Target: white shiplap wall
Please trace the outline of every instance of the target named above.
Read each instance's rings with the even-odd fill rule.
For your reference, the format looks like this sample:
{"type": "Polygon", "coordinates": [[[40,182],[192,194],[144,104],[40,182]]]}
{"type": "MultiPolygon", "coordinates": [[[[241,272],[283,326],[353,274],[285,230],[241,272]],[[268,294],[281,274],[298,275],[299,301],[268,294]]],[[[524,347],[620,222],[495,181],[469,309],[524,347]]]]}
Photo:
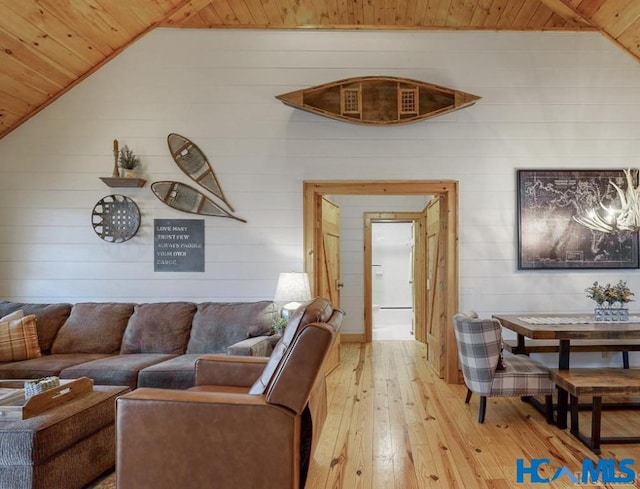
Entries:
{"type": "MultiPolygon", "coordinates": [[[[635,60],[597,33],[387,32],[182,30],[156,29],[39,114],[0,141],[0,298],[40,301],[132,300],[248,300],[272,297],[279,271],[302,270],[302,180],[339,179],[454,179],[460,181],[460,307],[485,314],[523,310],[583,310],[591,306],[581,291],[595,279],[611,282],[623,277],[640,294],[638,271],[517,272],[516,268],[515,219],[515,168],[616,168],[640,166],[640,68],[635,60]],[[165,139],[170,131],[185,135],[198,144],[212,161],[227,197],[248,224],[217,218],[206,218],[206,271],[202,273],[153,273],[153,218],[193,218],[165,207],[146,188],[117,190],[135,199],[141,210],[144,222],[137,236],[125,244],[105,244],[92,231],[89,218],[94,203],[111,192],[98,178],[112,174],[112,141],[115,137],[141,155],[146,180],[186,180],[169,157],[165,139]],[[273,98],[277,94],[342,78],[370,74],[406,76],[456,88],[484,97],[474,106],[427,122],[395,127],[368,127],[341,123],[288,108],[273,98]]],[[[344,330],[350,333],[363,332],[357,320],[344,330]]],[[[353,310],[349,317],[361,318],[361,311],[353,310]]]]}

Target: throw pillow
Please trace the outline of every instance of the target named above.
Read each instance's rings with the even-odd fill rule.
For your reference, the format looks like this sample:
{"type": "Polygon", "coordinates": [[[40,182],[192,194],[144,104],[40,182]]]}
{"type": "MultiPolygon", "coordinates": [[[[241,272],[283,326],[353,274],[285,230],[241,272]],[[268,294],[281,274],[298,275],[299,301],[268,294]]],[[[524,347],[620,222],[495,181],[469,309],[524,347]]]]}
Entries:
{"type": "Polygon", "coordinates": [[[50,352],[55,338],[60,328],[68,317],[73,306],[68,303],[27,303],[0,301],[0,316],[4,315],[17,310],[22,309],[25,315],[35,314],[37,318],[38,338],[40,347],[42,354],[46,354],[50,352]]]}
{"type": "Polygon", "coordinates": [[[0,319],[0,323],[3,322],[11,321],[17,319],[23,318],[24,316],[24,312],[21,308],[1,318],[0,319]]]}
{"type": "MultiPolygon", "coordinates": [[[[28,316],[7,320],[9,321],[0,320],[0,362],[9,362],[26,360],[41,357],[41,352],[38,342],[38,338],[36,326],[36,315],[28,315],[28,316]]],[[[11,316],[16,313],[13,313],[6,317],[11,316]]]]}

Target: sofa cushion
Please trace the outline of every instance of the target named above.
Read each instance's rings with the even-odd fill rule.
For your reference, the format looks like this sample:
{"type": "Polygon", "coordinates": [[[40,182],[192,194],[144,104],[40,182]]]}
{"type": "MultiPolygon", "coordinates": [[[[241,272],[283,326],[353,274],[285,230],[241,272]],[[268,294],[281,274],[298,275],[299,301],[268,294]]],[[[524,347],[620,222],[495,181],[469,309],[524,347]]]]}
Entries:
{"type": "Polygon", "coordinates": [[[137,386],[138,374],[144,368],[169,359],[176,355],[166,354],[140,353],[138,354],[124,354],[107,357],[76,365],[63,369],[60,374],[60,378],[65,379],[71,379],[85,376],[93,379],[95,384],[102,385],[118,385],[127,386],[134,390],[137,386]]]}
{"type": "Polygon", "coordinates": [[[125,330],[121,350],[121,354],[146,353],[160,353],[181,354],[185,352],[192,321],[196,308],[195,303],[177,302],[157,303],[137,304],[125,330]]]}
{"type": "Polygon", "coordinates": [[[215,303],[210,302],[198,304],[197,311],[194,317],[190,340],[187,349],[187,353],[227,353],[227,347],[247,338],[269,334],[272,330],[272,326],[277,314],[277,310],[273,301],[261,301],[257,302],[215,303]]]}
{"type": "Polygon", "coordinates": [[[67,303],[49,304],[23,303],[2,301],[0,304],[0,317],[4,316],[19,309],[23,310],[25,315],[35,314],[37,319],[37,328],[39,345],[42,353],[46,354],[50,352],[55,337],[58,331],[68,317],[71,311],[72,305],[67,303]]]}
{"type": "Polygon", "coordinates": [[[120,351],[123,335],[129,319],[133,312],[134,304],[124,303],[79,303],[74,305],[69,317],[59,331],[52,348],[52,353],[103,353],[114,354],[120,351]]]}
{"type": "Polygon", "coordinates": [[[59,376],[60,372],[65,368],[104,357],[109,355],[101,354],[77,353],[75,354],[67,354],[45,355],[38,358],[23,361],[7,363],[0,365],[0,379],[36,379],[41,377],[54,376],[59,376]]]}
{"type": "Polygon", "coordinates": [[[143,369],[138,373],[138,387],[146,387],[176,389],[187,389],[195,386],[195,363],[202,354],[184,354],[143,369]]]}
{"type": "Polygon", "coordinates": [[[0,319],[0,362],[12,362],[26,360],[40,357],[41,353],[38,341],[36,325],[36,316],[32,315],[24,316],[22,310],[18,310],[0,319]]]}

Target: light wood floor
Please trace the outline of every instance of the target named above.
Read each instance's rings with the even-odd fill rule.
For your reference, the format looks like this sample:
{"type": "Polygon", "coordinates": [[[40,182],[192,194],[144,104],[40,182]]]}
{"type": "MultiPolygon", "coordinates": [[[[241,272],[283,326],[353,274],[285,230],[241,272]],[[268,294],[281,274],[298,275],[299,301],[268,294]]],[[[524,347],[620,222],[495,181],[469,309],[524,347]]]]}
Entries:
{"type": "MultiPolygon", "coordinates": [[[[516,484],[516,459],[549,458],[551,463],[539,472],[542,477],[552,477],[556,469],[566,465],[571,471],[580,471],[583,458],[598,458],[568,432],[546,423],[542,415],[518,398],[489,398],[485,424],[477,424],[478,396],[473,396],[470,405],[464,405],[466,389],[463,385],[449,385],[435,376],[426,362],[424,345],[414,341],[381,341],[368,344],[341,344],[341,365],[328,377],[329,413],[308,477],[306,489],[350,489],[483,488],[502,489],[513,488],[640,487],[640,445],[604,445],[600,458],[634,458],[634,469],[638,474],[635,484],[617,485],[577,485],[564,475],[550,484],[516,484]]],[[[640,436],[640,411],[604,411],[602,435],[640,436]]],[[[589,427],[588,413],[581,415],[581,430],[589,427]]]]}

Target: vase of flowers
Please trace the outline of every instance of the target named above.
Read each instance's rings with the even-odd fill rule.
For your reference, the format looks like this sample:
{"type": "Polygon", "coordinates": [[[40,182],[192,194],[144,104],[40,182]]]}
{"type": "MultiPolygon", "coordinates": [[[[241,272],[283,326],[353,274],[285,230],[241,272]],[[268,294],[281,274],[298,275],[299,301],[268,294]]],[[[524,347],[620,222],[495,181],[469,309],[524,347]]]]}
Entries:
{"type": "Polygon", "coordinates": [[[628,309],[625,305],[633,300],[634,293],[630,290],[625,281],[620,280],[616,285],[607,284],[601,286],[596,280],[593,285],[585,290],[588,298],[592,299],[596,303],[595,314],[596,321],[628,321],[628,309]]]}

